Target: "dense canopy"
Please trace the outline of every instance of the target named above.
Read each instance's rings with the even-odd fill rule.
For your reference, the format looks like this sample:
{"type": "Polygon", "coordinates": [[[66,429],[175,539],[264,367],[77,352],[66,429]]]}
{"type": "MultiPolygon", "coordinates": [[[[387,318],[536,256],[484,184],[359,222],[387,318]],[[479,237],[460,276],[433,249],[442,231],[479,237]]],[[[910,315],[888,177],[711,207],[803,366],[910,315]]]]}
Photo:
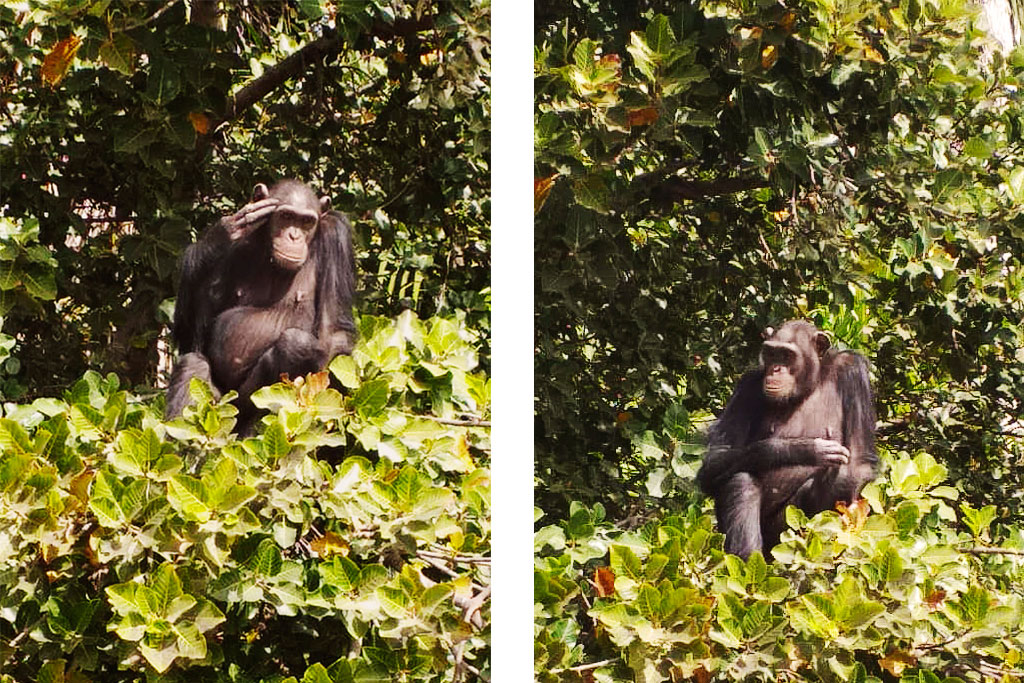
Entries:
{"type": "Polygon", "coordinates": [[[536,338],[537,614],[537,671],[542,680],[732,680],[853,680],[956,676],[977,680],[1020,675],[1022,595],[1022,397],[1024,393],[1024,111],[1019,100],[1024,50],[1002,51],[983,28],[974,3],[951,0],[761,2],[587,1],[571,3],[536,2],[536,338]],[[753,366],[764,328],[798,317],[828,331],[836,346],[862,352],[872,365],[883,472],[856,507],[807,519],[796,512],[774,564],[723,557],[710,503],[693,486],[706,430],[743,371],[753,366]]]}

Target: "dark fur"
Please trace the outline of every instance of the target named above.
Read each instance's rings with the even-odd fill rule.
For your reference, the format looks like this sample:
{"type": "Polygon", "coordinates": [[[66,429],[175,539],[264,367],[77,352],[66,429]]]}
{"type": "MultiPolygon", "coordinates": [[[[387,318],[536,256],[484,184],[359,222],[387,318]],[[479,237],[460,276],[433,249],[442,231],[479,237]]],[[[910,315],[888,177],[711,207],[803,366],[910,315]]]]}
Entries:
{"type": "MultiPolygon", "coordinates": [[[[184,255],[172,333],[182,355],[175,367],[168,390],[166,418],[178,416],[188,401],[188,383],[193,376],[209,381],[218,395],[234,389],[239,392],[239,433],[249,433],[257,415],[249,397],[257,388],[276,382],[283,373],[293,377],[322,369],[334,355],[350,353],[355,337],[352,309],[355,282],[350,223],[343,214],[331,210],[322,215],[309,243],[309,258],[295,271],[277,266],[273,259],[270,221],[236,242],[229,240],[222,220],[210,228],[197,243],[189,247],[184,255]]],[[[291,184],[284,189],[295,194],[291,184]]],[[[319,208],[314,194],[313,205],[319,208]]]]}
{"type": "Polygon", "coordinates": [[[819,358],[808,328],[817,332],[810,323],[790,322],[771,338],[783,337],[797,345],[806,369],[798,381],[798,393],[786,402],[769,402],[762,389],[765,367],[747,372],[740,380],[725,410],[709,431],[708,452],[696,479],[704,492],[714,497],[719,526],[726,536],[726,551],[745,557],[757,549],[769,554],[785,527],[785,506],[794,504],[810,515],[834,507],[837,501],[848,503],[856,500],[862,487],[876,477],[878,460],[874,445],[875,413],[867,363],[859,354],[826,349],[819,358]],[[822,466],[814,453],[813,443],[816,438],[838,441],[850,451],[848,463],[840,466],[822,466]]]}

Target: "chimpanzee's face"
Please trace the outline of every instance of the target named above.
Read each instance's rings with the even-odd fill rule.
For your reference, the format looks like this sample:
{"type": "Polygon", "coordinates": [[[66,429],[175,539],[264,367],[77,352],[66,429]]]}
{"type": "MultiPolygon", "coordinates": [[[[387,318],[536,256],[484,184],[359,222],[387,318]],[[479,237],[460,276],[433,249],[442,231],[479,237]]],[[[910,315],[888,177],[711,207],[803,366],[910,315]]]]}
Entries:
{"type": "Polygon", "coordinates": [[[296,270],[304,264],[309,256],[309,246],[317,228],[319,216],[319,204],[312,192],[305,193],[293,191],[278,197],[282,202],[275,211],[270,220],[273,259],[278,266],[291,270],[296,270]]]}
{"type": "Polygon", "coordinates": [[[819,359],[830,347],[826,336],[809,323],[801,321],[790,321],[771,334],[763,344],[760,359],[764,371],[763,390],[765,397],[771,402],[782,403],[805,396],[818,382],[819,359]]]}
{"type": "Polygon", "coordinates": [[[763,390],[766,397],[773,401],[784,401],[790,398],[796,393],[797,383],[797,378],[801,373],[802,361],[795,345],[779,342],[767,341],[763,346],[761,354],[761,360],[764,370],[763,390]]]}

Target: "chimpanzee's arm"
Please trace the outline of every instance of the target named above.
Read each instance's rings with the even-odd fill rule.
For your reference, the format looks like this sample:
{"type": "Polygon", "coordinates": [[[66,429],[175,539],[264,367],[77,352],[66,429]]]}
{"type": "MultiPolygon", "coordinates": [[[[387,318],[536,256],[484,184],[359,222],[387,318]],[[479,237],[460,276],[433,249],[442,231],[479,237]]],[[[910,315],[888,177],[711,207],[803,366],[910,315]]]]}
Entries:
{"type": "Polygon", "coordinates": [[[875,447],[876,414],[867,361],[857,353],[845,352],[836,357],[837,387],[843,409],[842,438],[850,453],[848,466],[841,469],[835,485],[837,497],[848,502],[856,499],[862,487],[875,478],[879,462],[875,447]]]}
{"type": "Polygon", "coordinates": [[[205,231],[198,241],[186,249],[183,259],[173,325],[173,335],[181,353],[200,351],[213,318],[220,310],[218,293],[213,281],[217,268],[221,266],[225,257],[234,245],[243,243],[250,234],[264,224],[280,203],[279,199],[266,197],[266,186],[258,185],[252,200],[233,215],[223,217],[205,231]]]}
{"type": "Polygon", "coordinates": [[[329,211],[321,216],[318,232],[311,247],[317,260],[316,307],[315,332],[327,352],[328,360],[337,355],[350,353],[354,345],[356,332],[352,311],[355,286],[355,264],[351,241],[351,226],[346,217],[338,211],[329,211]]]}
{"type": "Polygon", "coordinates": [[[204,234],[201,240],[187,248],[182,259],[181,273],[174,313],[173,328],[173,335],[181,354],[200,350],[207,331],[212,313],[212,307],[209,300],[212,294],[204,285],[209,281],[213,264],[218,261],[228,247],[228,241],[219,222],[204,234]]]}
{"type": "Polygon", "coordinates": [[[715,495],[735,473],[744,469],[746,448],[757,418],[763,413],[765,408],[761,389],[762,371],[756,370],[748,372],[742,376],[724,411],[712,425],[708,433],[708,449],[697,475],[697,481],[701,489],[708,495],[715,495]]]}
{"type": "Polygon", "coordinates": [[[757,474],[794,466],[837,467],[846,463],[845,448],[838,442],[825,439],[808,437],[766,438],[745,446],[714,446],[709,448],[697,480],[704,491],[711,493],[738,471],[757,474]]]}
{"type": "Polygon", "coordinates": [[[758,369],[745,374],[723,413],[710,430],[708,450],[697,478],[702,490],[711,494],[717,491],[737,472],[761,473],[792,466],[838,466],[846,463],[847,451],[843,444],[832,440],[809,437],[766,438],[751,442],[767,409],[762,387],[763,372],[758,369]]]}

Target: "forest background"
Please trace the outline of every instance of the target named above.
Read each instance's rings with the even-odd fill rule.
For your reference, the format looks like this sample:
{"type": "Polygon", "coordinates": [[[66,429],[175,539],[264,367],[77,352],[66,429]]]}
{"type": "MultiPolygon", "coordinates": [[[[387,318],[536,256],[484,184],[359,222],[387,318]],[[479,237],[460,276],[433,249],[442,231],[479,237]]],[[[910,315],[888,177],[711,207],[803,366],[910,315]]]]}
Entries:
{"type": "MultiPolygon", "coordinates": [[[[536,417],[535,666],[538,681],[808,680],[1018,680],[1024,673],[1024,422],[1024,110],[1021,99],[1024,50],[994,42],[975,3],[954,0],[662,1],[535,2],[536,417]],[[725,556],[710,503],[694,486],[705,430],[743,372],[755,363],[763,329],[791,318],[808,319],[872,363],[883,471],[858,505],[808,518],[794,509],[774,562],[725,556]]],[[[1001,4],[1020,27],[1019,5],[1001,4]]]]}
{"type": "Polygon", "coordinates": [[[239,681],[466,680],[490,678],[490,245],[490,7],[477,0],[432,2],[260,2],[83,0],[27,1],[0,6],[0,518],[13,521],[0,527],[0,681],[239,681]],[[322,374],[268,388],[254,399],[270,411],[257,438],[235,439],[233,405],[203,399],[176,422],[162,423],[162,386],[173,349],[167,341],[179,255],[201,230],[246,202],[254,184],[291,176],[307,182],[353,219],[359,275],[359,346],[322,374]]]}

